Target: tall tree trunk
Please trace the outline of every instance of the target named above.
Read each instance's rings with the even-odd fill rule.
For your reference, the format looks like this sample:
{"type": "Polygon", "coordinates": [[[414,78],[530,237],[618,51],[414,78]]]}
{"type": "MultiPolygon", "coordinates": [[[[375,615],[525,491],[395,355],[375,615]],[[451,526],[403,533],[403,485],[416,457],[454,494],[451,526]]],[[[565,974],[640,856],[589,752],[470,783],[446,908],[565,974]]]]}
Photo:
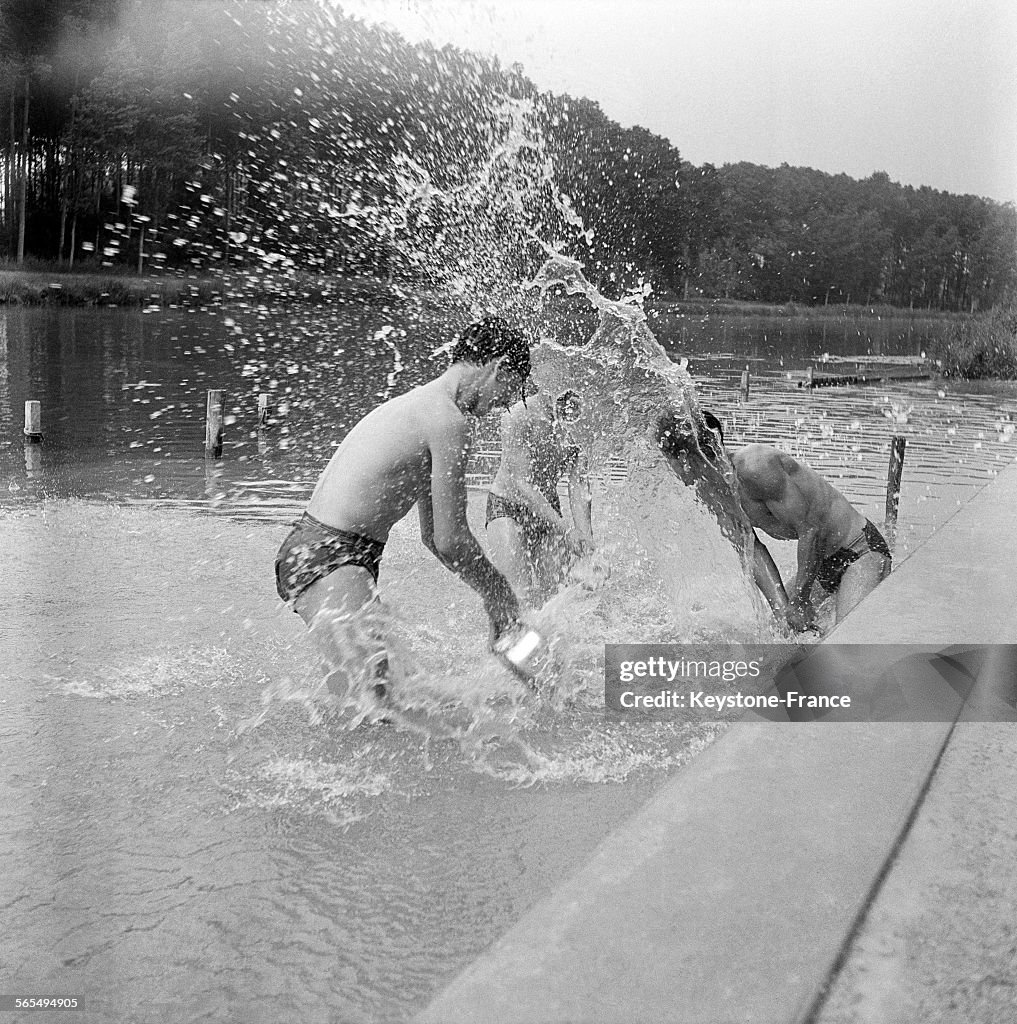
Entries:
{"type": "Polygon", "coordinates": [[[71,225],[70,248],[68,256],[68,270],[73,270],[75,252],[76,238],[77,210],[75,210],[72,219],[71,225]]]}
{"type": "Polygon", "coordinates": [[[14,238],[15,212],[14,208],[15,198],[15,183],[17,175],[17,162],[15,105],[16,101],[16,79],[11,86],[9,116],[10,120],[9,134],[8,164],[5,185],[5,222],[7,251],[8,259],[12,255],[14,238]]]}
{"type": "Polygon", "coordinates": [[[26,74],[22,135],[22,173],[20,183],[19,219],[17,261],[20,266],[24,260],[24,251],[26,216],[27,180],[29,167],[28,160],[28,129],[30,105],[30,80],[26,74]]]}

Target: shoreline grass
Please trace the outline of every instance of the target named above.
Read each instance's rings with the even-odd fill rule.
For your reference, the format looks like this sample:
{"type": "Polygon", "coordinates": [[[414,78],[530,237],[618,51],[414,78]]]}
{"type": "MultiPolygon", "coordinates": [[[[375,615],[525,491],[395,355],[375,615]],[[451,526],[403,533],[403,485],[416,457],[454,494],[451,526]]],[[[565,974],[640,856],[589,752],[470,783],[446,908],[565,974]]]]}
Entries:
{"type": "Polygon", "coordinates": [[[984,379],[1017,380],[1017,306],[1004,309],[997,309],[987,316],[956,327],[952,336],[943,343],[938,354],[944,376],[968,379],[984,379]]]}
{"type": "Polygon", "coordinates": [[[975,318],[975,314],[919,308],[899,307],[885,304],[851,305],[821,305],[813,306],[792,302],[771,304],[747,300],[698,298],[686,300],[665,298],[655,299],[646,300],[645,309],[658,315],[672,313],[679,315],[767,316],[788,318],[873,319],[890,319],[935,320],[965,322],[975,318]]]}

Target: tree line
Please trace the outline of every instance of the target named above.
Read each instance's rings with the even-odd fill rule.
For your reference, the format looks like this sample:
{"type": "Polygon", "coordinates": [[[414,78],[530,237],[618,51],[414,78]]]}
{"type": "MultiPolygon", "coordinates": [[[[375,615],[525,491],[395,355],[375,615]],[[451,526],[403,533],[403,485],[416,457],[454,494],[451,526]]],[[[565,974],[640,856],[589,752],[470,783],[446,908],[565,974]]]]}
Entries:
{"type": "MultiPolygon", "coordinates": [[[[896,184],[882,171],[862,180],[793,166],[692,165],[669,141],[640,127],[622,128],[589,100],[542,93],[516,68],[447,47],[408,44],[394,33],[345,16],[324,3],[274,4],[221,0],[2,0],[0,10],[0,250],[13,263],[30,257],[71,266],[216,270],[221,267],[379,275],[425,281],[453,275],[446,258],[429,260],[394,243],[400,230],[431,241],[473,237],[472,259],[496,244],[480,226],[513,217],[510,201],[481,219],[478,204],[497,205],[500,191],[517,198],[512,182],[490,179],[491,195],[462,199],[462,168],[479,168],[499,139],[498,109],[508,100],[528,102],[561,189],[586,230],[568,237],[568,249],[602,288],[624,291],[644,283],[673,294],[811,304],[852,302],[969,311],[1012,303],[1017,282],[1017,218],[1013,204],[896,184]],[[445,188],[461,205],[431,200],[445,188]]],[[[529,170],[541,174],[538,153],[529,170]]]]}

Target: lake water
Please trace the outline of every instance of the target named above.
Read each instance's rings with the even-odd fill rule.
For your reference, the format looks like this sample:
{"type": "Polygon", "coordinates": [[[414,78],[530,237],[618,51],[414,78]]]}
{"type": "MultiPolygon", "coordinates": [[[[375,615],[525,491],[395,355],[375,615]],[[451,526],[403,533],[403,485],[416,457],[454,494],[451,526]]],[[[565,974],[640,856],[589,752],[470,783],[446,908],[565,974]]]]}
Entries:
{"type": "MultiPolygon", "coordinates": [[[[608,598],[582,597],[559,611],[574,627],[587,681],[567,704],[533,702],[483,651],[484,624],[477,599],[422,550],[410,526],[395,530],[383,568],[383,594],[421,671],[488,731],[449,742],[383,727],[345,730],[312,714],[317,667],[299,622],[275,597],[271,566],[276,548],[343,432],[381,398],[434,374],[428,354],[448,337],[442,318],[406,320],[397,309],[352,305],[282,314],[256,308],[157,311],[14,309],[0,312],[0,532],[4,547],[3,627],[0,631],[0,776],[2,788],[0,989],[85,995],[87,1020],[403,1021],[586,857],[609,830],[723,728],[710,723],[608,722],[600,711],[596,650],[601,643],[766,633],[767,627],[705,515],[652,524],[679,536],[688,579],[678,620],[664,609],[651,564],[619,557],[608,598]],[[225,388],[229,418],[222,460],[203,456],[205,390],[225,388]],[[24,446],[20,419],[27,398],[43,402],[44,445],[24,446]],[[271,395],[274,422],[259,431],[256,397],[271,395]]],[[[974,386],[936,380],[807,391],[788,378],[824,354],[917,355],[937,323],[668,316],[649,319],[668,351],[690,358],[701,401],[724,418],[731,446],[757,440],[781,445],[825,474],[873,520],[882,520],[889,438],[908,437],[896,554],[905,557],[1017,454],[1012,425],[1017,399],[1012,385],[974,386]],[[753,386],[746,402],[736,386],[747,364],[753,386]]],[[[618,465],[595,483],[595,517],[612,551],[631,551],[611,514],[626,468],[618,465]]],[[[481,485],[493,469],[495,432],[489,424],[480,437],[471,481],[481,485]]],[[[791,572],[794,546],[776,544],[777,563],[791,572]]],[[[471,499],[471,520],[482,537],[479,490],[471,499]]]]}

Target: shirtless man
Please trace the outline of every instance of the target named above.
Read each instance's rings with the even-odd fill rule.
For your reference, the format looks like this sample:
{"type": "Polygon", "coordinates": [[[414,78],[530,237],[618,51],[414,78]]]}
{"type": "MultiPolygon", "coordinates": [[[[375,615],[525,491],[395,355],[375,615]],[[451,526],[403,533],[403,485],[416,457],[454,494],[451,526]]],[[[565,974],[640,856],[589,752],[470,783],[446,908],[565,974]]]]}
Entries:
{"type": "Polygon", "coordinates": [[[491,558],[513,585],[516,594],[535,605],[545,601],[575,559],[593,552],[590,490],[586,455],[570,438],[569,426],[583,415],[583,402],[578,393],[568,390],[554,399],[543,392],[515,405],[503,415],[501,426],[502,458],[487,500],[486,523],[491,558]],[[567,472],[572,527],[563,515],[557,489],[559,480],[567,472]]]}
{"type": "MultiPolygon", "coordinates": [[[[454,344],[450,367],[437,378],[377,407],[352,428],[331,458],[312,494],[308,509],[281,546],[276,561],[277,592],[310,627],[319,615],[334,626],[323,642],[332,664],[344,662],[341,649],[350,618],[376,600],[379,563],[391,528],[417,504],[422,541],[440,561],[481,596],[496,639],[518,619],[519,605],[510,585],[485,556],[467,523],[465,478],[472,428],[476,420],[520,395],[530,370],[529,347],[523,334],[498,317],[489,317],[465,329],[454,344]]],[[[382,638],[378,638],[364,668],[379,698],[386,696],[387,658],[382,638]]]]}
{"type": "MultiPolygon", "coordinates": [[[[797,573],[789,596],[767,548],[756,535],[754,545],[754,579],[778,617],[796,631],[812,627],[815,610],[810,596],[815,583],[836,596],[836,621],[840,620],[890,573],[891,553],[880,531],[848,502],[841,493],[808,466],[765,444],[750,444],[737,451],[732,458],[741,506],[752,526],[779,540],[797,540],[797,573]]],[[[658,432],[662,449],[682,477],[713,477],[709,464],[723,448],[723,431],[717,418],[704,411],[707,431],[693,442],[691,430],[658,432]]]]}

